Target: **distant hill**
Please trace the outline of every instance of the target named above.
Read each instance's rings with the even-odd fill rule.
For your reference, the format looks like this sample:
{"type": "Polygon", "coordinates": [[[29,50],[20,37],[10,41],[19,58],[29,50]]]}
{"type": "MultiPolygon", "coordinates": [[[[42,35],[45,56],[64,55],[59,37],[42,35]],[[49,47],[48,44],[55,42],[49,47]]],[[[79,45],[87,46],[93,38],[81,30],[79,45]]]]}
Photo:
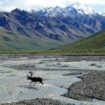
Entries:
{"type": "Polygon", "coordinates": [[[63,46],[57,49],[52,51],[53,52],[57,53],[58,52],[64,54],[78,54],[76,55],[81,54],[105,54],[105,31],[100,31],[102,32],[98,32],[98,33],[93,35],[90,37],[83,40],[77,41],[79,42],[74,42],[74,43],[63,46]]]}
{"type": "Polygon", "coordinates": [[[57,47],[57,46],[61,44],[55,41],[56,40],[51,40],[45,37],[44,36],[40,37],[36,35],[30,35],[30,37],[28,37],[28,36],[17,33],[13,33],[13,32],[2,29],[0,29],[0,52],[2,52],[7,51],[5,52],[12,51],[21,51],[34,50],[32,49],[37,50],[43,50],[57,47]]]}

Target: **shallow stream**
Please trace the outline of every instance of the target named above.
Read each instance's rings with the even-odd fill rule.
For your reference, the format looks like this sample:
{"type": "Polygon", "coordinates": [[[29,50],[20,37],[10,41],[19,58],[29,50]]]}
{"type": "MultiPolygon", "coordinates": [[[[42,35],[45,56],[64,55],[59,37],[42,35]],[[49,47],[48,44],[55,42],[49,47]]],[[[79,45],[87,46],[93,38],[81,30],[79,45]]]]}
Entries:
{"type": "Polygon", "coordinates": [[[74,83],[80,81],[80,79],[76,77],[79,77],[77,76],[84,74],[82,73],[87,73],[87,70],[105,70],[105,62],[103,61],[87,61],[85,60],[69,62],[67,61],[63,58],[44,58],[30,59],[26,57],[27,58],[17,58],[5,60],[1,60],[0,63],[0,103],[13,102],[23,100],[38,98],[51,98],[56,100],[60,100],[63,102],[69,103],[73,103],[76,105],[105,105],[105,101],[94,100],[90,101],[82,101],[71,99],[61,96],[63,94],[67,92],[67,88],[74,83]],[[30,85],[30,81],[26,78],[28,74],[29,71],[32,71],[34,74],[34,76],[38,76],[43,78],[44,80],[44,85],[43,85],[39,83],[34,83],[30,85]]]}

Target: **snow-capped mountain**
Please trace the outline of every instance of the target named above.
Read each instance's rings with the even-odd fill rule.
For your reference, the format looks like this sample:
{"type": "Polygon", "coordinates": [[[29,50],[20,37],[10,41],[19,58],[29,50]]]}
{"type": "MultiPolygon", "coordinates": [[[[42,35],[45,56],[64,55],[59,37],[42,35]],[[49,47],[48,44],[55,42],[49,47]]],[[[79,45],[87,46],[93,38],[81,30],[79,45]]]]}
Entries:
{"type": "Polygon", "coordinates": [[[44,12],[46,16],[56,17],[56,16],[60,15],[64,16],[73,15],[71,16],[80,15],[95,15],[100,13],[97,12],[93,9],[85,4],[75,3],[72,4],[64,8],[56,6],[57,7],[50,7],[43,9],[42,10],[43,14],[44,12]]]}
{"type": "Polygon", "coordinates": [[[83,4],[76,2],[78,3],[74,3],[69,6],[69,9],[73,9],[72,8],[76,9],[78,13],[88,15],[95,15],[97,12],[92,8],[85,4],[83,4]]]}
{"type": "Polygon", "coordinates": [[[100,15],[105,16],[105,12],[104,11],[100,13],[100,15]]]}
{"type": "MultiPolygon", "coordinates": [[[[32,38],[34,35],[41,38],[44,38],[44,42],[46,39],[50,41],[49,42],[52,40],[60,43],[61,44],[70,43],[87,37],[97,32],[105,29],[105,16],[103,16],[98,13],[93,9],[89,7],[86,5],[75,3],[63,8],[58,6],[54,7],[45,8],[40,10],[34,10],[31,12],[23,10],[17,9],[13,10],[10,12],[0,12],[0,27],[1,27],[6,30],[8,30],[15,33],[18,33],[27,37],[32,38]]],[[[33,41],[32,44],[34,44],[33,41]]]]}
{"type": "Polygon", "coordinates": [[[44,13],[46,13],[43,15],[48,16],[54,17],[57,16],[58,14],[62,14],[64,12],[64,8],[62,8],[58,6],[54,7],[50,7],[40,10],[44,13]]]}

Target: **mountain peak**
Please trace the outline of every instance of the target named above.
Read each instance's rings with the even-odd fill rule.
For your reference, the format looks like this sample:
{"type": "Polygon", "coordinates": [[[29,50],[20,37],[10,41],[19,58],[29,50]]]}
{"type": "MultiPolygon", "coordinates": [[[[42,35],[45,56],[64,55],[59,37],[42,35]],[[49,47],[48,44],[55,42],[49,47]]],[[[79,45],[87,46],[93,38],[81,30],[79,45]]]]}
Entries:
{"type": "Polygon", "coordinates": [[[22,11],[18,8],[14,8],[16,9],[12,10],[12,12],[15,11],[15,12],[19,12],[22,11]]]}
{"type": "Polygon", "coordinates": [[[55,17],[56,16],[61,16],[61,15],[65,17],[67,16],[71,16],[72,15],[73,16],[81,14],[82,15],[87,15],[92,16],[100,13],[97,12],[92,8],[85,4],[76,2],[72,4],[66,7],[60,7],[58,6],[54,7],[50,7],[44,8],[40,10],[38,11],[40,11],[46,15],[47,16],[55,17]]]}
{"type": "Polygon", "coordinates": [[[48,7],[42,10],[42,11],[46,13],[46,16],[49,16],[54,17],[63,12],[63,8],[58,6],[54,7],[48,7]]]}
{"type": "Polygon", "coordinates": [[[96,11],[92,8],[85,4],[76,2],[76,3],[71,4],[70,6],[71,8],[75,8],[80,14],[87,14],[85,15],[89,14],[87,15],[91,14],[89,15],[93,14],[92,15],[96,14],[96,11]]]}
{"type": "Polygon", "coordinates": [[[100,14],[103,16],[105,16],[105,12],[104,11],[100,14]]]}

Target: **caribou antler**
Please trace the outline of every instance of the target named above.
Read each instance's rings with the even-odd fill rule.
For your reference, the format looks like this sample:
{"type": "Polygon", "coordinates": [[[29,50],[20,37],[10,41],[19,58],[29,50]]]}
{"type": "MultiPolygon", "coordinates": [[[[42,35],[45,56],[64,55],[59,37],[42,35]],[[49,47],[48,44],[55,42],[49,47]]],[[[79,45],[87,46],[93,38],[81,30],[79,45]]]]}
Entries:
{"type": "Polygon", "coordinates": [[[29,72],[29,73],[31,76],[32,77],[33,76],[33,72],[29,72]]]}

